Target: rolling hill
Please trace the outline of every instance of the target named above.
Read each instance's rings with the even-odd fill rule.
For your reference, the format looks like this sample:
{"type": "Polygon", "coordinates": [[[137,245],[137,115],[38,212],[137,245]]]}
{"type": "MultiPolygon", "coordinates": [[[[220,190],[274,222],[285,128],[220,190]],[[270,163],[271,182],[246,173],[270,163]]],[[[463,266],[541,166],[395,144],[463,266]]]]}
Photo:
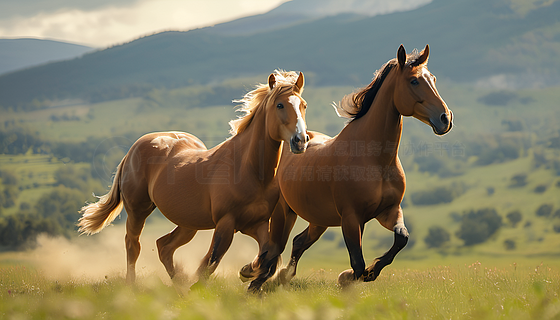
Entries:
{"type": "Polygon", "coordinates": [[[46,100],[80,99],[91,102],[143,95],[154,88],[175,88],[195,84],[215,83],[225,79],[269,73],[276,68],[305,71],[308,76],[308,85],[362,85],[370,80],[372,73],[394,55],[399,44],[404,43],[408,50],[430,44],[432,49],[430,70],[440,77],[457,82],[480,82],[512,87],[550,86],[560,83],[560,61],[556,58],[560,53],[560,1],[539,2],[468,0],[447,1],[436,0],[431,3],[411,11],[399,12],[371,17],[349,13],[317,19],[295,21],[291,24],[250,35],[222,33],[219,26],[183,32],[163,32],[67,61],[53,63],[0,76],[0,107],[11,107],[37,105],[46,100]]]}
{"type": "Polygon", "coordinates": [[[22,69],[49,63],[50,62],[71,59],[79,56],[94,49],[86,46],[57,41],[52,40],[32,39],[0,39],[0,75],[22,69]]]}

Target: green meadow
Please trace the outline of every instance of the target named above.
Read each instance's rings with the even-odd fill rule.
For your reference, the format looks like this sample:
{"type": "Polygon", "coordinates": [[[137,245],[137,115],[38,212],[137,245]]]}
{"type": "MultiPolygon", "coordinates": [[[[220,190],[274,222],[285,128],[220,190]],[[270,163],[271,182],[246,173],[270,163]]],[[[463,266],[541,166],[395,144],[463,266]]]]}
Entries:
{"type": "MultiPolygon", "coordinates": [[[[288,287],[270,282],[259,295],[246,294],[247,285],[237,279],[236,272],[256,255],[256,242],[239,234],[217,272],[208,282],[195,284],[190,277],[183,283],[174,283],[169,280],[158,260],[154,240],[174,228],[158,212],[149,218],[143,238],[143,249],[138,267],[139,281],[134,287],[124,284],[125,259],[123,219],[118,219],[113,227],[93,237],[78,236],[74,230],[58,236],[37,236],[33,245],[14,248],[4,246],[0,256],[0,314],[3,319],[287,319],[367,319],[376,318],[497,319],[551,319],[560,317],[560,196],[560,112],[557,106],[560,96],[559,88],[529,89],[514,91],[485,89],[469,85],[439,81],[438,89],[454,114],[455,126],[447,136],[436,137],[429,127],[414,119],[405,119],[400,154],[407,176],[407,191],[404,203],[405,221],[411,233],[409,244],[373,283],[360,283],[346,290],[336,287],[337,274],[350,267],[340,228],[332,228],[302,257],[297,276],[288,287]],[[485,234],[482,242],[469,245],[458,235],[468,212],[484,209],[495,212],[500,221],[496,231],[485,234]],[[450,238],[434,246],[425,241],[434,226],[445,230],[450,238]],[[507,217],[516,210],[521,215],[518,222],[507,217]],[[450,196],[444,203],[436,199],[444,193],[450,196]],[[550,211],[539,211],[544,204],[550,211]]],[[[80,205],[107,191],[112,172],[130,145],[142,134],[155,131],[181,130],[196,134],[211,148],[228,137],[228,121],[235,118],[234,104],[199,105],[215,88],[203,86],[154,91],[144,97],[89,104],[66,105],[27,112],[8,111],[2,114],[2,133],[26,132],[40,143],[23,145],[26,151],[0,154],[0,171],[11,173],[18,181],[9,185],[3,177],[1,190],[14,189],[13,204],[0,208],[0,221],[38,211],[54,189],[78,196],[77,204],[69,213],[75,224],[80,205]]],[[[309,129],[334,135],[343,128],[345,120],[338,118],[330,105],[355,88],[308,86],[303,94],[308,103],[307,120],[309,129]]],[[[374,220],[366,225],[363,242],[364,257],[370,262],[390,248],[393,235],[374,220]]],[[[209,233],[200,233],[193,241],[177,251],[176,258],[187,274],[192,274],[210,244],[209,233]]],[[[262,77],[227,82],[220,86],[240,89],[239,94],[228,99],[240,98],[262,77]]],[[[299,219],[291,236],[303,231],[307,224],[299,219]]],[[[283,257],[287,262],[291,248],[289,243],[283,257]]]]}
{"type": "Polygon", "coordinates": [[[47,278],[37,270],[20,265],[1,267],[0,298],[4,302],[0,306],[0,313],[4,319],[513,319],[557,319],[560,313],[560,279],[558,267],[545,264],[495,267],[476,262],[466,265],[438,266],[422,268],[391,268],[373,283],[361,283],[346,289],[338,289],[334,280],[336,273],[320,270],[308,273],[295,279],[286,287],[268,285],[261,294],[246,294],[246,286],[233,277],[213,277],[205,283],[168,285],[154,275],[143,276],[135,286],[126,285],[123,279],[108,277],[102,280],[75,279],[68,281],[58,281],[47,278]]]}

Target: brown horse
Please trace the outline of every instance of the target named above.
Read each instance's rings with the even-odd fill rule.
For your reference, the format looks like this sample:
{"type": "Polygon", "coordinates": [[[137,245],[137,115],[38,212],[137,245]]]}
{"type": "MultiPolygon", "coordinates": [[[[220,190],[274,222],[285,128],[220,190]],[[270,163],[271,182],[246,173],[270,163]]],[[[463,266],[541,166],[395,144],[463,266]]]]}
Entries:
{"type": "MultiPolygon", "coordinates": [[[[398,149],[402,131],[403,116],[412,116],[429,125],[437,135],[443,135],[452,129],[452,114],[440,96],[435,85],[435,78],[427,69],[429,45],[419,54],[414,52],[408,56],[402,44],[398,50],[396,59],[392,59],[378,71],[370,85],[358,92],[345,96],[336,108],[338,115],[352,119],[334,139],[318,132],[309,132],[311,138],[306,154],[293,155],[283,151],[278,169],[278,179],[281,191],[279,202],[272,215],[270,228],[271,246],[264,262],[274,269],[279,255],[284,249],[297,215],[309,222],[309,226],[293,239],[293,249],[288,266],[279,273],[280,281],[285,283],[295,276],[297,264],[304,251],[317,241],[328,227],[341,226],[352,268],[341,273],[338,279],[339,285],[345,285],[353,280],[374,281],[384,267],[392,262],[396,254],[406,245],[409,235],[404,223],[401,203],[405,190],[405,175],[398,156],[398,149]],[[384,227],[394,232],[395,239],[392,248],[366,268],[362,251],[362,236],[365,223],[375,218],[384,227]]],[[[261,278],[253,286],[258,287],[267,279],[261,278]]],[[[250,268],[246,266],[240,272],[246,276],[250,268]]]]}
{"type": "Polygon", "coordinates": [[[260,252],[268,239],[269,218],[279,198],[279,189],[275,176],[283,141],[290,146],[291,153],[302,153],[306,150],[308,139],[305,120],[306,103],[301,96],[304,85],[303,73],[277,71],[269,76],[267,84],[262,84],[242,98],[242,110],[246,113],[244,117],[230,122],[232,137],[208,151],[202,141],[190,134],[181,132],[164,132],[147,134],[136,141],[118,166],[111,190],[98,201],[82,208],[83,215],[79,221],[80,232],[90,234],[99,232],[119,215],[123,205],[127,213],[125,242],[127,254],[127,282],[135,282],[135,265],[140,252],[139,238],[147,218],[156,207],[171,221],[177,225],[173,231],[157,240],[158,256],[172,279],[176,274],[172,256],[177,248],[189,242],[198,230],[215,229],[210,248],[197,271],[199,278],[207,277],[215,270],[231,243],[235,232],[239,231],[252,237],[258,242],[260,252]]]}

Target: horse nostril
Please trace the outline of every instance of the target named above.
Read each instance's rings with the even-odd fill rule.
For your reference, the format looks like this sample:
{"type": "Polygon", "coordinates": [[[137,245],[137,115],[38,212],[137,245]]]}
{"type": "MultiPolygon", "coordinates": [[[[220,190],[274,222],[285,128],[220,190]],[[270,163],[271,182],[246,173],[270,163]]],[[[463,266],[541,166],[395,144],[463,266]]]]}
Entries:
{"type": "Polygon", "coordinates": [[[293,139],[294,139],[294,141],[296,144],[300,142],[301,141],[298,135],[295,135],[293,139]]]}
{"type": "Polygon", "coordinates": [[[306,134],[305,136],[306,142],[305,140],[306,143],[309,142],[310,138],[309,135],[306,134]]]}
{"type": "Polygon", "coordinates": [[[445,125],[448,125],[449,124],[449,120],[447,115],[446,113],[442,113],[440,117],[441,122],[445,125]]]}

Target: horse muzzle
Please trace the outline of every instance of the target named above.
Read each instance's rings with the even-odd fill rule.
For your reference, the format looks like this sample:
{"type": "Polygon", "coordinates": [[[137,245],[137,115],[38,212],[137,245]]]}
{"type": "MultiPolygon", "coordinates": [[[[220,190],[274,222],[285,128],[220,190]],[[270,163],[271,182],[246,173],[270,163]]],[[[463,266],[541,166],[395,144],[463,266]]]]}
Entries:
{"type": "Polygon", "coordinates": [[[433,130],[436,135],[444,135],[449,132],[452,128],[453,124],[453,114],[449,109],[449,113],[443,113],[438,117],[432,119],[431,117],[429,120],[430,124],[433,130]]]}
{"type": "Polygon", "coordinates": [[[299,154],[304,153],[306,149],[309,141],[309,135],[306,133],[295,133],[290,140],[290,151],[295,154],[299,154]]]}

